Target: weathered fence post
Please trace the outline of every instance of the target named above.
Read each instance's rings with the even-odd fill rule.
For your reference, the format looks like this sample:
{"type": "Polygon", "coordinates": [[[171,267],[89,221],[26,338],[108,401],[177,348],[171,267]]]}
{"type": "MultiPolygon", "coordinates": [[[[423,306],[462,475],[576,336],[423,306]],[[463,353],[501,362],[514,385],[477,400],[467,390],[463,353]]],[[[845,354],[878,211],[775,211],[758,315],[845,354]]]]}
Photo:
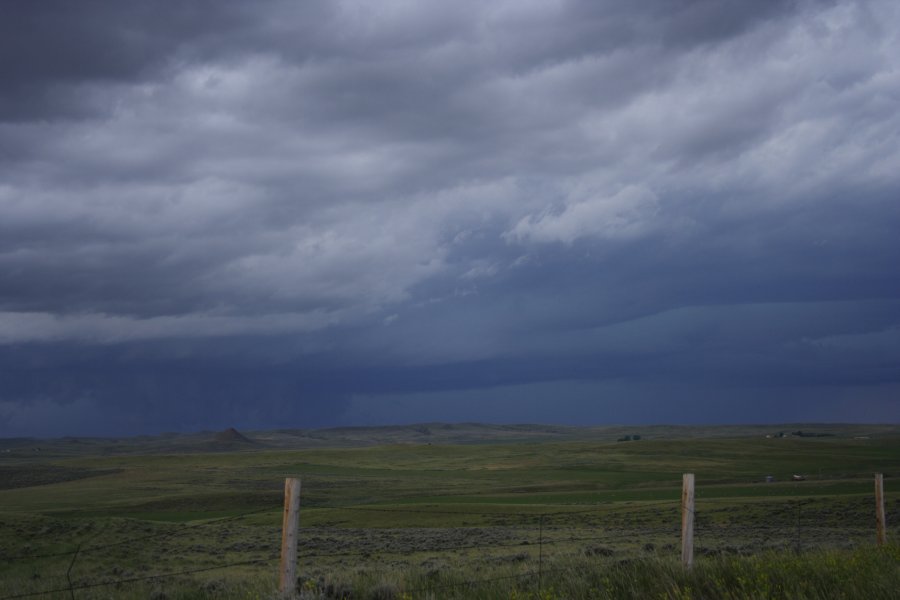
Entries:
{"type": "Polygon", "coordinates": [[[299,478],[286,478],[285,482],[284,505],[282,536],[279,590],[283,596],[292,596],[296,594],[297,582],[296,574],[297,558],[299,504],[301,485],[299,478]]]}
{"type": "Polygon", "coordinates": [[[885,507],[883,487],[883,473],[875,473],[875,489],[876,511],[876,534],[877,544],[881,546],[886,544],[886,526],[885,507]]]}
{"type": "Polygon", "coordinates": [[[695,504],[694,499],[694,473],[683,474],[682,505],[682,562],[684,567],[689,568],[691,567],[693,559],[694,508],[695,504]]]}

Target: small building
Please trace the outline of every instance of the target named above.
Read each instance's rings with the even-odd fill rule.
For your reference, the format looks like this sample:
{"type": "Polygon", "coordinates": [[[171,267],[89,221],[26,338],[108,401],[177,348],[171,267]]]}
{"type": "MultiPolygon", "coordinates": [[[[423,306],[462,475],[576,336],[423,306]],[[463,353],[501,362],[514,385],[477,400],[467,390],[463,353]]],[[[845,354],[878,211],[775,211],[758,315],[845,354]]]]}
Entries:
{"type": "Polygon", "coordinates": [[[775,482],[775,477],[771,475],[766,475],[765,478],[765,482],[767,483],[771,483],[775,482]]]}

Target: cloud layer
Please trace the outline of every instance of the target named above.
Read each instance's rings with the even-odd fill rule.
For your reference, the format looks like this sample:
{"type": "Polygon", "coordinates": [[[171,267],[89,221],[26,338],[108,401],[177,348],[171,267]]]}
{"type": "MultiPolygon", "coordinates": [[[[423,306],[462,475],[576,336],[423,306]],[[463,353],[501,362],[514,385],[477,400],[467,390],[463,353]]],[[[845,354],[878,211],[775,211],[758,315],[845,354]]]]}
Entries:
{"type": "MultiPolygon", "coordinates": [[[[233,396],[231,417],[264,426],[316,413],[321,424],[354,420],[353,399],[393,393],[448,393],[567,381],[677,382],[682,390],[713,381],[727,389],[761,386],[885,386],[899,381],[900,279],[895,258],[900,255],[900,11],[893,2],[499,2],[213,2],[194,0],[163,9],[136,2],[9,3],[0,10],[0,360],[0,436],[41,430],[14,416],[60,408],[60,421],[74,403],[121,411],[123,421],[95,427],[142,430],[141,419],[163,407],[172,414],[152,426],[206,427],[200,416],[183,419],[164,397],[179,396],[197,407],[216,405],[226,374],[239,365],[249,382],[273,377],[281,390],[233,396]],[[144,395],[129,393],[175,365],[184,373],[144,395]],[[72,372],[65,390],[42,382],[59,368],[72,372]],[[133,373],[110,378],[78,376],[91,370],[133,373]]],[[[877,418],[900,419],[895,395],[885,394],[877,418]]],[[[747,391],[720,397],[741,416],[747,391]]],[[[816,419],[816,402],[808,399],[800,417],[816,419]]],[[[377,411],[385,419],[401,420],[404,412],[377,411]]],[[[658,402],[679,405],[688,391],[658,402]]]]}

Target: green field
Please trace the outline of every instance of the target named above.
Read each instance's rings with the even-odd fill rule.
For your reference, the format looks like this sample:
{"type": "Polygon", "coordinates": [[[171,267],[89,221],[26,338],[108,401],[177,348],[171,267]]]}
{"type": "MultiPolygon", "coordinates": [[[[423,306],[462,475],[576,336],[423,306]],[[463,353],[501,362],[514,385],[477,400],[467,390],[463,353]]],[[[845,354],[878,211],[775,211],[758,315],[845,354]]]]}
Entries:
{"type": "MultiPolygon", "coordinates": [[[[689,597],[716,597],[721,588],[702,589],[739,568],[727,561],[766,561],[780,568],[812,569],[833,560],[886,565],[889,586],[898,580],[896,554],[869,556],[875,541],[873,473],[884,472],[889,540],[900,537],[900,427],[848,426],[578,428],[430,424],[411,427],[249,433],[247,440],[212,434],[176,435],[119,440],[4,440],[0,446],[0,598],[61,589],[35,598],[166,598],[270,598],[277,581],[283,482],[289,475],[302,477],[300,567],[306,597],[634,597],[657,590],[621,589],[636,561],[675,574],[662,596],[689,597]],[[697,567],[687,575],[678,567],[681,475],[689,471],[697,476],[696,541],[697,567]],[[777,432],[799,430],[822,437],[765,437],[777,432]],[[640,441],[617,442],[622,435],[638,433],[640,441]],[[197,571],[156,580],[145,577],[197,571]]],[[[798,594],[786,579],[779,584],[785,597],[798,594]]]]}

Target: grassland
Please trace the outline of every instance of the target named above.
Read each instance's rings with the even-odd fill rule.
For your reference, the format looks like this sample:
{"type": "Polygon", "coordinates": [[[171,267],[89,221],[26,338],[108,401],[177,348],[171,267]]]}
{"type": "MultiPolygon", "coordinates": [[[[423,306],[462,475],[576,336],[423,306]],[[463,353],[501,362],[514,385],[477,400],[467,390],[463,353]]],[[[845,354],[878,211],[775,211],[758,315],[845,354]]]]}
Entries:
{"type": "Polygon", "coordinates": [[[287,476],[302,477],[300,568],[306,597],[461,598],[728,597],[823,597],[846,588],[849,597],[892,597],[881,592],[900,588],[896,547],[875,551],[872,472],[884,472],[890,540],[900,537],[900,427],[787,425],[779,427],[711,428],[574,428],[427,424],[413,427],[248,433],[249,441],[215,434],[173,435],[126,440],[5,440],[0,448],[0,598],[52,589],[64,590],[43,598],[70,597],[70,587],[82,598],[266,598],[272,596],[279,551],[283,479],[287,476]],[[680,480],[685,471],[697,474],[697,568],[686,574],[678,565],[680,480]],[[796,429],[828,436],[769,438],[765,435],[796,429]],[[616,442],[623,434],[641,433],[641,441],[616,442]],[[809,589],[802,590],[790,575],[804,574],[809,589]],[[196,571],[162,579],[142,579],[149,575],[196,571]],[[806,481],[791,482],[792,474],[804,474],[806,481]]]}

